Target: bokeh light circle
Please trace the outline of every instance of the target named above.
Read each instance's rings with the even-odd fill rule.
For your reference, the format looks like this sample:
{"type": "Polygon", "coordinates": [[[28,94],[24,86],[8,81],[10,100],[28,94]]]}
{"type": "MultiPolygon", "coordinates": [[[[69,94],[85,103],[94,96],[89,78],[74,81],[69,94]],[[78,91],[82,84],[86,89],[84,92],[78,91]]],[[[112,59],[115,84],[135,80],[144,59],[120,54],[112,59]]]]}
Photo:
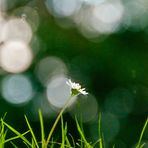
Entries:
{"type": "Polygon", "coordinates": [[[36,67],[35,72],[37,76],[41,83],[45,86],[47,86],[48,82],[48,80],[49,80],[54,76],[63,74],[67,74],[67,68],[65,64],[61,59],[57,57],[52,57],[52,56],[50,57],[46,57],[39,61],[39,62],[36,67]]]}
{"type": "Polygon", "coordinates": [[[28,7],[30,6],[26,6],[24,7],[20,7],[16,9],[13,11],[13,15],[21,18],[26,20],[29,24],[34,32],[35,31],[36,31],[39,25],[39,16],[37,10],[34,8],[28,7]]]}
{"type": "Polygon", "coordinates": [[[128,89],[122,88],[117,88],[119,89],[114,89],[107,97],[105,101],[105,110],[113,114],[114,114],[119,117],[125,117],[130,113],[132,112],[134,105],[134,96],[128,89]]]}
{"type": "Polygon", "coordinates": [[[141,29],[146,29],[148,25],[148,18],[147,20],[148,14],[148,4],[147,0],[136,0],[132,1],[127,1],[125,4],[125,12],[124,17],[123,24],[125,27],[129,27],[131,29],[129,30],[133,30],[137,31],[141,29]]]}
{"type": "MultiPolygon", "coordinates": [[[[68,79],[63,75],[58,75],[60,76],[53,77],[49,82],[47,86],[47,97],[51,105],[52,105],[57,108],[62,108],[70,97],[71,95],[71,90],[70,85],[69,87],[66,83],[68,79]]],[[[72,97],[71,100],[67,106],[70,106],[76,99],[76,97],[72,97]]]]}
{"type": "Polygon", "coordinates": [[[97,117],[99,109],[98,106],[98,104],[95,97],[89,94],[88,96],[82,96],[82,95],[77,98],[77,102],[73,105],[72,106],[70,109],[70,113],[74,118],[77,117],[77,119],[81,120],[83,122],[91,122],[95,120],[98,116],[97,117]]]}
{"type": "Polygon", "coordinates": [[[24,42],[20,41],[8,41],[10,42],[6,42],[1,48],[0,53],[0,65],[5,71],[13,73],[17,73],[25,71],[30,65],[32,61],[33,56],[31,51],[28,45],[27,46],[24,42]]]}
{"type": "Polygon", "coordinates": [[[36,94],[32,100],[31,104],[32,108],[31,106],[28,111],[27,111],[30,116],[31,116],[33,120],[37,120],[39,118],[38,113],[39,109],[41,110],[43,117],[48,118],[54,118],[57,114],[58,113],[54,110],[52,108],[47,98],[45,93],[36,93],[36,94]]]}
{"type": "Polygon", "coordinates": [[[102,131],[104,136],[104,140],[107,142],[108,142],[112,141],[119,132],[120,128],[120,123],[117,117],[114,115],[110,113],[105,112],[107,113],[102,113],[101,115],[101,119],[102,131]]]}
{"type": "Polygon", "coordinates": [[[68,17],[73,15],[80,9],[81,5],[81,1],[79,0],[59,0],[61,1],[57,0],[51,0],[53,1],[49,0],[46,0],[46,5],[48,9],[54,16],[59,17],[68,17]]]}
{"type": "Polygon", "coordinates": [[[21,40],[27,43],[29,43],[31,41],[32,35],[32,30],[30,26],[27,21],[23,18],[12,18],[8,20],[7,21],[5,25],[4,24],[2,35],[3,33],[4,39],[5,41],[14,40],[21,40]]]}
{"type": "Polygon", "coordinates": [[[32,85],[29,79],[24,75],[9,75],[3,78],[1,86],[2,90],[2,95],[6,101],[12,104],[17,104],[15,105],[23,104],[31,100],[33,96],[34,92],[33,91],[32,85]]]}
{"type": "Polygon", "coordinates": [[[112,32],[116,31],[116,30],[120,24],[123,16],[124,8],[122,4],[122,3],[114,1],[115,2],[109,3],[111,2],[106,2],[100,5],[98,5],[93,8],[92,15],[91,24],[92,22],[92,27],[97,31],[104,34],[108,33],[112,33],[112,32]]]}

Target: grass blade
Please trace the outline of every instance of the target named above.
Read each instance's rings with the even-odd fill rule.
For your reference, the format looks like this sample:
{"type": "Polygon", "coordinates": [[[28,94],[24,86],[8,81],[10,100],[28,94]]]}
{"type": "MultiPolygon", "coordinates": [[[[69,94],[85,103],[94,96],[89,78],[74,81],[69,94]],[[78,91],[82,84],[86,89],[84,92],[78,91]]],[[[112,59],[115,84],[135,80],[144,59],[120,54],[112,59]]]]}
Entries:
{"type": "Polygon", "coordinates": [[[72,147],[69,140],[67,136],[66,137],[66,143],[69,148],[73,148],[72,147]]]}
{"type": "Polygon", "coordinates": [[[0,140],[0,148],[4,148],[5,142],[6,132],[5,132],[1,135],[0,140]]]}
{"type": "Polygon", "coordinates": [[[144,143],[139,147],[142,148],[145,146],[145,143],[144,143]]]}
{"type": "Polygon", "coordinates": [[[36,139],[35,135],[32,129],[28,120],[26,116],[25,115],[25,119],[27,123],[29,129],[31,133],[33,139],[37,148],[39,148],[39,146],[36,139]]]}
{"type": "Polygon", "coordinates": [[[36,145],[33,138],[32,139],[32,148],[36,148],[36,145]]]}
{"type": "Polygon", "coordinates": [[[42,148],[46,147],[45,146],[45,134],[44,129],[43,116],[41,110],[39,110],[39,116],[41,129],[41,136],[42,148]]]}
{"type": "Polygon", "coordinates": [[[71,147],[70,143],[67,136],[67,123],[66,123],[64,128],[64,125],[63,118],[61,115],[61,122],[62,136],[62,141],[61,148],[69,147],[70,146],[71,147]],[[69,145],[64,144],[66,143],[69,145]]]}
{"type": "Polygon", "coordinates": [[[87,148],[92,148],[92,147],[87,141],[84,135],[84,134],[81,129],[77,119],[75,119],[76,121],[77,129],[81,137],[85,144],[87,148]]]}
{"type": "Polygon", "coordinates": [[[65,132],[63,120],[63,116],[61,116],[61,123],[62,135],[62,141],[61,148],[64,148],[65,146],[65,132]]]}
{"type": "MultiPolygon", "coordinates": [[[[30,148],[30,146],[25,141],[22,142],[26,145],[27,148],[30,148]]],[[[31,148],[32,148],[32,147],[31,148]]]]}
{"type": "Polygon", "coordinates": [[[20,135],[13,137],[6,140],[5,139],[5,143],[9,142],[10,141],[15,140],[19,138],[20,138],[28,133],[30,132],[29,129],[28,131],[22,134],[21,133],[21,137],[20,136],[20,135]]]}
{"type": "Polygon", "coordinates": [[[73,145],[74,148],[76,147],[74,139],[72,135],[70,133],[69,135],[71,138],[73,145]]]}
{"type": "Polygon", "coordinates": [[[103,144],[101,130],[101,112],[99,116],[98,131],[99,139],[100,140],[99,143],[99,148],[103,148],[103,144]]]}
{"type": "Polygon", "coordinates": [[[19,148],[11,141],[10,143],[12,144],[14,148],[19,148]]]}
{"type": "MultiPolygon", "coordinates": [[[[102,139],[98,139],[92,146],[93,147],[95,147],[96,144],[100,143],[100,140],[102,139]]],[[[101,148],[100,146],[99,148],[101,148]]]]}
{"type": "Polygon", "coordinates": [[[140,147],[141,143],[142,140],[143,136],[143,135],[148,124],[148,117],[145,123],[141,133],[140,136],[138,143],[136,147],[136,148],[140,148],[141,146],[140,147]]]}
{"type": "Polygon", "coordinates": [[[0,128],[1,132],[0,130],[0,148],[4,148],[4,143],[6,135],[7,132],[5,130],[4,125],[1,118],[1,123],[0,128]]]}
{"type": "Polygon", "coordinates": [[[14,133],[20,137],[24,142],[25,140],[25,144],[26,142],[30,147],[31,145],[31,143],[19,132],[9,125],[2,120],[2,123],[9,129],[14,133]]]}
{"type": "Polygon", "coordinates": [[[54,148],[54,144],[55,145],[53,141],[53,137],[52,140],[52,142],[50,147],[53,148],[54,148]]]}

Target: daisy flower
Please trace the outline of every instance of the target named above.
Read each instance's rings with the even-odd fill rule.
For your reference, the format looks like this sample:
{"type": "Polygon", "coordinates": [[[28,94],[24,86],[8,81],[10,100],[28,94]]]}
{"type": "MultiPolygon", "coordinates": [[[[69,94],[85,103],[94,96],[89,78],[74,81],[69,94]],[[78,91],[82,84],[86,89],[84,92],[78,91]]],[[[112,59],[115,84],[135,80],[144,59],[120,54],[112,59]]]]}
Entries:
{"type": "Polygon", "coordinates": [[[78,94],[86,95],[89,93],[85,91],[85,88],[81,88],[81,85],[78,83],[72,82],[70,79],[65,83],[70,86],[71,90],[71,95],[80,95],[78,94]]]}

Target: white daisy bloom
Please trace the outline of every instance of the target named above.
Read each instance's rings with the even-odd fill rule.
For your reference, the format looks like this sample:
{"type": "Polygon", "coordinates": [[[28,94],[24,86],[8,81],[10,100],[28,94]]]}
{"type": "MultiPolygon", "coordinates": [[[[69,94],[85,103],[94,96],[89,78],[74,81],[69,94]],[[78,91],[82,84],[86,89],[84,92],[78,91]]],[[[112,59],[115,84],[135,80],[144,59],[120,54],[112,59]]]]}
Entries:
{"type": "Polygon", "coordinates": [[[70,79],[65,83],[70,86],[71,90],[71,94],[73,95],[77,95],[81,94],[86,95],[89,93],[85,91],[85,88],[81,88],[81,85],[78,83],[72,82],[70,79]]]}

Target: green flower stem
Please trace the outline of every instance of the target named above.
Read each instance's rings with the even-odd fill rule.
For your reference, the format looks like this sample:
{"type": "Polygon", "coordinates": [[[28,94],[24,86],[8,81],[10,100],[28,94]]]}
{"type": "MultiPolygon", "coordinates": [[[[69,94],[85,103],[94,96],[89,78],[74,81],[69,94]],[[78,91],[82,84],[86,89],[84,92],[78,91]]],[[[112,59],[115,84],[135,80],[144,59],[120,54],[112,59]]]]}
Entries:
{"type": "Polygon", "coordinates": [[[69,104],[70,101],[73,96],[72,94],[68,99],[59,113],[54,123],[48,136],[47,140],[45,144],[45,148],[47,148],[48,144],[55,129],[57,124],[61,117],[63,113],[66,109],[68,104],[69,104]]]}

